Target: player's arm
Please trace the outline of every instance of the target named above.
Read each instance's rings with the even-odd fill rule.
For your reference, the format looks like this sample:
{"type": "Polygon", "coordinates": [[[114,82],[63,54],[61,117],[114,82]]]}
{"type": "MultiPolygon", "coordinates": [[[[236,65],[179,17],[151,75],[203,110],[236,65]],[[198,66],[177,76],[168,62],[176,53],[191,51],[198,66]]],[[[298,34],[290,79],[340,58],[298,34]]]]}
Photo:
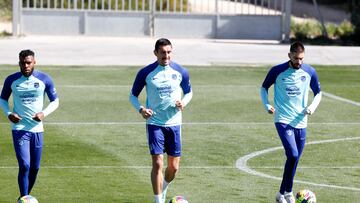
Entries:
{"type": "Polygon", "coordinates": [[[8,101],[10,96],[12,92],[11,87],[11,80],[8,78],[7,78],[4,83],[0,98],[0,105],[5,115],[10,121],[14,123],[18,123],[22,118],[17,114],[12,112],[11,111],[9,107],[8,101]]]}
{"type": "Polygon", "coordinates": [[[192,89],[191,86],[190,77],[188,72],[187,69],[183,68],[181,72],[182,76],[182,80],[180,84],[181,87],[183,91],[184,95],[182,99],[180,100],[176,100],[175,103],[175,107],[179,110],[181,111],[184,110],[184,109],[191,100],[193,95],[192,89]]]}
{"type": "Polygon", "coordinates": [[[33,115],[33,119],[39,122],[41,121],[47,116],[56,110],[59,106],[59,99],[53,82],[50,76],[46,75],[46,76],[44,79],[45,87],[45,91],[48,97],[50,102],[48,106],[40,112],[38,112],[33,115]]]}
{"type": "Polygon", "coordinates": [[[48,106],[42,111],[37,113],[33,116],[33,119],[39,122],[41,121],[47,116],[56,110],[59,106],[59,100],[58,98],[54,100],[55,101],[50,102],[48,106]]]}
{"type": "Polygon", "coordinates": [[[175,101],[175,105],[178,109],[182,111],[191,100],[193,95],[193,92],[191,91],[187,93],[186,93],[182,99],[183,100],[179,100],[175,101]]]}
{"type": "Polygon", "coordinates": [[[145,78],[146,78],[145,74],[142,73],[142,71],[139,71],[139,72],[137,75],[133,84],[133,86],[129,96],[129,100],[133,107],[141,114],[144,119],[147,119],[153,115],[153,111],[150,109],[148,109],[141,105],[140,101],[139,101],[138,97],[140,94],[146,83],[145,78]]]}
{"type": "Polygon", "coordinates": [[[311,104],[306,108],[305,107],[304,113],[310,115],[314,113],[320,103],[320,102],[322,98],[322,94],[320,86],[316,72],[314,70],[314,72],[311,78],[310,85],[311,88],[314,93],[314,97],[311,104]]]}
{"type": "Polygon", "coordinates": [[[276,77],[277,77],[279,73],[278,68],[274,67],[272,68],[271,68],[264,80],[260,89],[260,94],[262,102],[263,105],[265,109],[269,114],[273,114],[275,112],[275,108],[271,105],[268,99],[268,89],[275,83],[276,77]]]}
{"type": "Polygon", "coordinates": [[[5,115],[11,122],[16,123],[17,123],[22,119],[18,114],[11,112],[9,106],[8,101],[1,98],[0,101],[0,105],[3,110],[3,111],[5,115]]]}
{"type": "Polygon", "coordinates": [[[146,119],[152,116],[153,115],[153,111],[150,109],[148,109],[141,105],[137,96],[133,95],[133,94],[131,91],[129,98],[130,102],[135,109],[141,114],[144,119],[146,119]]]}
{"type": "Polygon", "coordinates": [[[322,92],[319,92],[319,93],[315,95],[313,99],[311,104],[306,108],[304,113],[310,115],[312,115],[314,113],[318,106],[322,98],[322,92]]]}
{"type": "Polygon", "coordinates": [[[275,108],[269,103],[268,96],[268,89],[267,89],[263,87],[261,87],[260,90],[260,92],[262,103],[265,109],[269,114],[273,114],[275,112],[275,108]]]}

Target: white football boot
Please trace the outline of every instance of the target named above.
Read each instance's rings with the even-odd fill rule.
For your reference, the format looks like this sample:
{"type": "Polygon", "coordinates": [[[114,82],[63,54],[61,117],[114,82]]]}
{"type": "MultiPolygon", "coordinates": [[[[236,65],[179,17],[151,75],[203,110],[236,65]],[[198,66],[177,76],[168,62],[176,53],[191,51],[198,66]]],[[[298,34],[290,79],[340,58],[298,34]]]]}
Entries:
{"type": "Polygon", "coordinates": [[[295,203],[295,196],[294,198],[293,192],[285,192],[284,196],[287,203],[295,203]]]}
{"type": "Polygon", "coordinates": [[[287,203],[286,199],[285,199],[284,195],[282,195],[279,191],[276,196],[276,203],[287,203]]]}

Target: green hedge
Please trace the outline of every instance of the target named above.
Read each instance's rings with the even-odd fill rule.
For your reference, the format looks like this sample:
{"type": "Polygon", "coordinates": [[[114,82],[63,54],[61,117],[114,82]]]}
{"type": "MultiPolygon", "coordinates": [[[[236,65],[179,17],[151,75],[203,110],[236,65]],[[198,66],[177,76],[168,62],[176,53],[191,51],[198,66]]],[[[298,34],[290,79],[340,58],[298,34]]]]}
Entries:
{"type": "Polygon", "coordinates": [[[0,20],[4,20],[6,21],[11,20],[12,8],[12,0],[0,0],[0,20]]]}
{"type": "Polygon", "coordinates": [[[322,33],[322,27],[320,22],[314,19],[310,20],[306,20],[302,22],[295,22],[292,18],[291,25],[291,38],[294,40],[298,40],[315,44],[333,44],[352,45],[356,44],[354,38],[356,28],[352,23],[348,21],[344,21],[338,25],[333,23],[329,23],[325,24],[326,29],[328,34],[328,38],[324,37],[322,33]]]}

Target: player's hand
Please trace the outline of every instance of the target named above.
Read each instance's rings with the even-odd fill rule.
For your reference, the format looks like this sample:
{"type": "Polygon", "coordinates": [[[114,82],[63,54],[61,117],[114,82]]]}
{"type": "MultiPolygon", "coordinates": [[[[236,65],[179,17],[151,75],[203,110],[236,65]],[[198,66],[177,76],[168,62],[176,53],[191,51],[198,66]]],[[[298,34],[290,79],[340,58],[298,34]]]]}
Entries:
{"type": "Polygon", "coordinates": [[[178,100],[176,101],[175,102],[175,106],[178,110],[183,111],[185,106],[184,107],[184,103],[182,101],[178,100]]]}
{"type": "Polygon", "coordinates": [[[19,116],[19,115],[15,113],[12,113],[8,115],[8,118],[11,122],[16,123],[17,123],[21,120],[23,119],[19,116]]]}
{"type": "Polygon", "coordinates": [[[274,114],[275,110],[275,108],[273,106],[269,105],[267,107],[269,115],[270,114],[274,114]]]}
{"type": "Polygon", "coordinates": [[[307,115],[311,115],[312,113],[310,109],[309,108],[305,108],[304,110],[304,114],[307,115]]]}
{"type": "Polygon", "coordinates": [[[153,111],[150,109],[142,108],[140,114],[141,112],[141,114],[144,119],[148,119],[149,118],[153,115],[153,111]]]}
{"type": "Polygon", "coordinates": [[[37,113],[33,116],[33,120],[40,122],[44,119],[44,115],[43,112],[39,112],[37,113]]]}

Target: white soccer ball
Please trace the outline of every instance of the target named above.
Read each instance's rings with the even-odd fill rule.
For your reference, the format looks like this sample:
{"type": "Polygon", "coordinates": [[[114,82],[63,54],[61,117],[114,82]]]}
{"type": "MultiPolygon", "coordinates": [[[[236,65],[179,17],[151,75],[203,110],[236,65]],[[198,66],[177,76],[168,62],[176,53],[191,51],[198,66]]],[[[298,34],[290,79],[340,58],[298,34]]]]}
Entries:
{"type": "Polygon", "coordinates": [[[180,196],[176,196],[172,198],[169,202],[170,203],[188,203],[188,201],[184,198],[186,197],[180,196]]]}
{"type": "Polygon", "coordinates": [[[296,195],[296,203],[316,203],[316,198],[315,193],[307,189],[302,189],[304,190],[300,190],[296,195]]]}
{"type": "Polygon", "coordinates": [[[21,197],[18,201],[18,203],[38,203],[38,200],[34,197],[30,195],[28,195],[21,197]]]}

